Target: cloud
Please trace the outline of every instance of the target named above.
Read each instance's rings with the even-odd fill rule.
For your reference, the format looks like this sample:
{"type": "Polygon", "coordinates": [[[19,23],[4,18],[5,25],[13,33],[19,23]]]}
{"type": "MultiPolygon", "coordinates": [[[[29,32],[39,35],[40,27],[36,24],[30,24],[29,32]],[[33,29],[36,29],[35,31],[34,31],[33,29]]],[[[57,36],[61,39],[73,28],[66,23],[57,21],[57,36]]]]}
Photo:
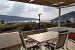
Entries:
{"type": "Polygon", "coordinates": [[[17,3],[15,2],[12,7],[10,11],[7,13],[13,15],[17,15],[23,12],[24,10],[25,8],[26,10],[26,5],[23,3],[18,3],[20,2],[17,3]]]}
{"type": "Polygon", "coordinates": [[[71,6],[73,7],[64,8],[60,9],[62,10],[61,13],[62,11],[61,15],[63,15],[70,12],[75,11],[75,6],[71,6]]]}
{"type": "MultiPolygon", "coordinates": [[[[4,11],[2,10],[4,14],[7,14],[7,15],[13,15],[13,16],[22,16],[22,17],[38,18],[38,15],[39,13],[42,13],[42,15],[41,15],[41,19],[48,19],[51,18],[52,15],[55,15],[53,14],[53,11],[50,10],[54,10],[53,8],[47,7],[46,6],[40,6],[41,5],[27,4],[27,3],[13,2],[13,4],[8,4],[10,8],[8,8],[4,11]],[[5,11],[7,11],[5,12],[5,11]],[[6,13],[6,12],[8,12],[6,13]]],[[[12,3],[12,2],[9,2],[9,3],[12,3]]]]}
{"type": "Polygon", "coordinates": [[[4,1],[0,0],[0,10],[4,9],[9,8],[9,5],[5,3],[8,1],[4,1]]]}
{"type": "Polygon", "coordinates": [[[7,15],[8,15],[7,12],[9,12],[10,8],[11,9],[14,2],[12,2],[5,0],[0,0],[0,14],[7,15]]]}
{"type": "Polygon", "coordinates": [[[38,8],[35,8],[31,7],[33,8],[28,8],[28,12],[38,11],[38,8]]]}
{"type": "MultiPolygon", "coordinates": [[[[42,15],[41,14],[41,19],[47,19],[48,20],[58,17],[58,12],[59,12],[57,8],[50,7],[37,5],[24,3],[16,2],[7,1],[3,0],[0,0],[0,14],[9,15],[16,16],[27,17],[34,18],[38,18],[38,14],[41,13],[42,15]]],[[[63,8],[61,12],[61,15],[68,13],[74,10],[75,10],[75,6],[73,7],[67,8],[63,8]]]]}
{"type": "Polygon", "coordinates": [[[3,4],[0,4],[0,10],[3,9],[4,9],[8,8],[8,6],[3,4]]]}
{"type": "Polygon", "coordinates": [[[2,2],[7,1],[9,0],[0,0],[2,2]]]}
{"type": "Polygon", "coordinates": [[[48,12],[53,10],[55,8],[52,7],[44,6],[43,9],[44,12],[48,12]]]}
{"type": "Polygon", "coordinates": [[[30,4],[26,4],[27,11],[30,12],[34,12],[38,11],[38,5],[30,4]]]}

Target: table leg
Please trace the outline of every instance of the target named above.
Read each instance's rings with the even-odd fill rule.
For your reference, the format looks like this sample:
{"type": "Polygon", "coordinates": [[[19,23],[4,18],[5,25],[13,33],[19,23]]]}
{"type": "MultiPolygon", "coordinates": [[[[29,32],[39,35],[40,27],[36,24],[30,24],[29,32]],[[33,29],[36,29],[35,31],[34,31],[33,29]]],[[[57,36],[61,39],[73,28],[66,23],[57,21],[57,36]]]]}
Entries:
{"type": "Polygon", "coordinates": [[[39,46],[40,46],[40,50],[42,50],[42,43],[40,43],[39,46]]]}
{"type": "Polygon", "coordinates": [[[66,45],[66,49],[68,49],[69,50],[67,46],[68,46],[68,34],[67,36],[66,45]]]}

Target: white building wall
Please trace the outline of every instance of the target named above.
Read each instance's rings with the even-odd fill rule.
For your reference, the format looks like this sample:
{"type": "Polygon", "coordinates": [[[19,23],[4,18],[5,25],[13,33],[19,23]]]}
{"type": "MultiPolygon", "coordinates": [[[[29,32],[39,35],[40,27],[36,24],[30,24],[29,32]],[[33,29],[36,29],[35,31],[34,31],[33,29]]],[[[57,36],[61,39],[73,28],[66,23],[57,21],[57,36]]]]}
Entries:
{"type": "MultiPolygon", "coordinates": [[[[75,34],[75,28],[70,28],[64,27],[60,27],[60,31],[65,30],[69,30],[69,32],[74,32],[75,34]]],[[[51,28],[47,28],[47,31],[58,31],[58,27],[53,27],[51,28]]]]}
{"type": "Polygon", "coordinates": [[[15,33],[6,33],[0,34],[0,49],[3,48],[15,45],[22,43],[21,42],[19,35],[19,33],[17,32],[13,32],[15,33]]]}

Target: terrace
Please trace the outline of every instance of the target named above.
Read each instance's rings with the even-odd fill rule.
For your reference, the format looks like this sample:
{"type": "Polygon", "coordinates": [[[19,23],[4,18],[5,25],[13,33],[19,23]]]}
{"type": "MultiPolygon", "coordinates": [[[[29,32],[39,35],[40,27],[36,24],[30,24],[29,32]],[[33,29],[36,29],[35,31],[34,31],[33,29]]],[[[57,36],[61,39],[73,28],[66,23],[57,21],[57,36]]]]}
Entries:
{"type": "MultiPolygon", "coordinates": [[[[0,50],[21,50],[22,45],[21,42],[19,35],[19,32],[12,32],[10,33],[4,33],[0,35],[0,50]],[[5,41],[5,42],[4,43],[4,41],[5,41]]],[[[69,38],[68,42],[68,46],[67,46],[69,50],[74,50],[75,49],[74,45],[75,47],[75,43],[74,39],[70,38],[69,38]]],[[[31,32],[33,34],[37,34],[38,33],[37,30],[34,30],[30,31],[22,31],[22,32],[24,36],[25,39],[27,34],[28,35],[29,34],[30,36],[31,32]]],[[[39,32],[45,32],[48,31],[46,32],[53,31],[57,31],[59,29],[57,27],[54,27],[50,28],[45,29],[47,30],[42,30],[39,32]]],[[[75,32],[75,28],[73,28],[61,27],[60,30],[68,29],[70,33],[71,32],[75,32]]],[[[45,50],[45,48],[42,44],[42,50],[45,50]]],[[[66,47],[66,43],[64,47],[65,47],[65,50],[67,50],[66,47]]],[[[62,50],[62,49],[61,48],[61,50],[62,50]]]]}
{"type": "MultiPolygon", "coordinates": [[[[75,6],[72,4],[75,3],[75,1],[74,0],[69,0],[67,1],[67,0],[56,0],[55,2],[54,0],[52,1],[52,0],[49,1],[49,0],[45,1],[45,0],[40,0],[39,2],[38,0],[34,0],[33,2],[32,0],[22,0],[22,1],[21,0],[12,0],[12,1],[26,2],[26,3],[39,4],[39,5],[46,5],[46,6],[51,6],[51,7],[54,7],[59,9],[59,22],[58,22],[58,27],[48,28],[45,30],[44,31],[41,30],[41,31],[36,30],[36,31],[21,31],[22,34],[22,33],[24,38],[26,38],[27,37],[27,35],[31,35],[31,32],[34,35],[34,34],[38,34],[39,32],[42,32],[42,33],[49,32],[49,31],[56,31],[56,32],[62,31],[62,30],[69,30],[68,33],[71,33],[69,37],[68,42],[67,42],[67,48],[66,48],[66,43],[64,47],[65,47],[65,49],[64,50],[67,50],[67,48],[70,50],[74,50],[75,48],[74,46],[75,46],[75,40],[74,37],[73,37],[75,33],[74,32],[75,32],[75,28],[60,27],[60,16],[61,16],[61,8],[70,7],[70,6],[75,6]],[[73,34],[72,34],[73,33],[73,34]],[[72,35],[72,36],[71,36],[72,35]]],[[[3,34],[0,34],[0,48],[1,50],[21,50],[21,46],[23,45],[21,44],[22,43],[19,36],[20,33],[19,32],[12,32],[12,33],[3,33],[3,34]]],[[[41,49],[40,50],[44,50],[46,48],[42,45],[42,46],[40,46],[41,49]]],[[[40,14],[39,14],[39,26],[40,26],[40,14]]],[[[28,36],[31,37],[32,40],[33,36],[28,36]]],[[[41,43],[42,40],[39,43],[41,43]]],[[[46,39],[49,40],[49,39],[46,39]]],[[[40,27],[39,28],[40,29],[40,27]]],[[[63,50],[61,49],[61,50],[63,50]]],[[[69,35],[69,34],[68,34],[69,35]]],[[[53,37],[54,38],[54,37],[53,37]]],[[[34,39],[35,39],[35,38],[34,39]]],[[[37,38],[38,39],[38,38],[37,38]]],[[[40,38],[41,39],[41,38],[40,38]]],[[[44,40],[43,40],[44,41],[44,40]]]]}

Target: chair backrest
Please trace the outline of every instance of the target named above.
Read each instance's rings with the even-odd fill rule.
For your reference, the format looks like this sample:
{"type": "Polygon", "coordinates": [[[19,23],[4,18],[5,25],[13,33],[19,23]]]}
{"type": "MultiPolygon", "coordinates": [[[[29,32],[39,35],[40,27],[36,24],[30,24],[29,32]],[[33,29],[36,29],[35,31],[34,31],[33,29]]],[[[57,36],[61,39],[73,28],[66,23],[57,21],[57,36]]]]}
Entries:
{"type": "Polygon", "coordinates": [[[26,50],[26,48],[24,40],[23,35],[20,33],[19,35],[23,46],[26,50]]]}
{"type": "Polygon", "coordinates": [[[58,37],[58,39],[56,45],[56,49],[63,47],[65,43],[68,31],[69,30],[64,30],[66,31],[60,31],[58,37]]]}

